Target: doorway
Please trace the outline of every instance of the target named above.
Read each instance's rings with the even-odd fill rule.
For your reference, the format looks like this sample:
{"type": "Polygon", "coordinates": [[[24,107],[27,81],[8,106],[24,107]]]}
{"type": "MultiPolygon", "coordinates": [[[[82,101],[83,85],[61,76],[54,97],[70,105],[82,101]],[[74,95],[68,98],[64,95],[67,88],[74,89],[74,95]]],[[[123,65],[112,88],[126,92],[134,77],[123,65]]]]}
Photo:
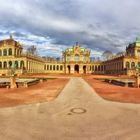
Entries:
{"type": "Polygon", "coordinates": [[[68,73],[69,75],[71,70],[70,65],[67,66],[68,70],[68,73]]]}
{"type": "Polygon", "coordinates": [[[79,73],[79,65],[75,65],[75,73],[79,73]]]}

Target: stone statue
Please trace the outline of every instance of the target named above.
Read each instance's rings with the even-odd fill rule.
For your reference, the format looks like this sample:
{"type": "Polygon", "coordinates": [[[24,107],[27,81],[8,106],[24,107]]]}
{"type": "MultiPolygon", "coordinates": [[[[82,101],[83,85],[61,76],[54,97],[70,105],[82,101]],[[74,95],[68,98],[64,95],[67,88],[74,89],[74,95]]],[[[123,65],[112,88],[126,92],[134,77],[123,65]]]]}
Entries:
{"type": "Polygon", "coordinates": [[[136,76],[135,87],[139,88],[140,84],[140,69],[139,65],[136,65],[135,70],[136,72],[136,76]]]}
{"type": "Polygon", "coordinates": [[[10,77],[14,77],[15,75],[15,65],[13,63],[12,66],[10,68],[10,77]]]}
{"type": "Polygon", "coordinates": [[[10,88],[17,88],[16,82],[15,71],[15,64],[13,63],[10,68],[10,88]]]}

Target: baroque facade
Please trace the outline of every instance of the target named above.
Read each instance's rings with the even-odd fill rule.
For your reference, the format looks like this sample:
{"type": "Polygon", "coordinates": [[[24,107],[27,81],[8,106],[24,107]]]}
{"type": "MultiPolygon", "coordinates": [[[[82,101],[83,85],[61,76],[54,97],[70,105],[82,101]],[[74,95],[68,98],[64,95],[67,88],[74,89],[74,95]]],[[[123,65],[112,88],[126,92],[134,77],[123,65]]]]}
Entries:
{"type": "Polygon", "coordinates": [[[126,50],[125,55],[119,56],[118,58],[118,56],[104,62],[103,62],[105,65],[105,69],[104,73],[107,74],[112,74],[127,75],[131,76],[132,75],[136,75],[136,69],[139,68],[140,68],[140,40],[136,40],[136,41],[130,44],[126,47],[126,50]]]}
{"type": "Polygon", "coordinates": [[[80,47],[80,46],[77,42],[76,45],[75,44],[72,48],[68,48],[64,51],[63,52],[63,60],[65,69],[65,73],[69,73],[67,74],[73,73],[71,74],[78,73],[85,73],[83,74],[89,73],[91,72],[90,63],[90,51],[85,48],[80,47]]]}
{"type": "Polygon", "coordinates": [[[90,51],[86,48],[81,47],[77,42],[73,47],[69,48],[62,52],[62,61],[49,61],[42,58],[41,57],[23,53],[23,49],[20,43],[14,40],[11,34],[9,39],[1,40],[0,43],[0,75],[6,75],[8,76],[10,72],[10,68],[12,64],[15,64],[16,72],[17,75],[25,74],[32,73],[30,74],[45,73],[50,73],[71,74],[104,74],[131,75],[129,76],[137,74],[136,73],[136,66],[140,66],[140,41],[136,40],[134,43],[130,44],[126,47],[126,51],[125,55],[119,56],[114,57],[109,60],[105,61],[102,61],[94,62],[90,60],[90,51]]]}
{"type": "Polygon", "coordinates": [[[90,51],[88,49],[81,47],[77,42],[73,47],[69,48],[62,52],[62,62],[50,62],[46,61],[45,65],[45,69],[46,73],[56,73],[73,74],[90,74],[94,72],[95,73],[104,73],[104,67],[102,63],[100,62],[91,62],[90,59],[90,51]]]}
{"type": "Polygon", "coordinates": [[[10,66],[11,68],[12,64],[15,64],[16,72],[17,76],[18,75],[26,73],[39,73],[44,72],[44,65],[45,61],[39,57],[34,56],[25,54],[23,53],[23,49],[20,43],[14,40],[12,36],[10,34],[10,38],[5,40],[1,40],[0,43],[0,74],[3,75],[9,75],[10,71],[10,66]]]}

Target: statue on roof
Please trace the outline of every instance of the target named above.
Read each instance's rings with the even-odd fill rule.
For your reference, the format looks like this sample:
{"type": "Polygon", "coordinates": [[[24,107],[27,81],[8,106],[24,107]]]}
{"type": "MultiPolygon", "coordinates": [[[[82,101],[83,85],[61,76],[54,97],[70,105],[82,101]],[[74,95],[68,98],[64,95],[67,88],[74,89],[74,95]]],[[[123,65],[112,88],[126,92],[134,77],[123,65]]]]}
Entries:
{"type": "Polygon", "coordinates": [[[80,45],[78,44],[80,43],[76,42],[76,46],[80,45]]]}
{"type": "Polygon", "coordinates": [[[10,68],[10,76],[13,77],[15,76],[15,64],[13,63],[10,68]]]}
{"type": "Polygon", "coordinates": [[[13,37],[11,33],[10,35],[10,39],[13,39],[13,37]]]}

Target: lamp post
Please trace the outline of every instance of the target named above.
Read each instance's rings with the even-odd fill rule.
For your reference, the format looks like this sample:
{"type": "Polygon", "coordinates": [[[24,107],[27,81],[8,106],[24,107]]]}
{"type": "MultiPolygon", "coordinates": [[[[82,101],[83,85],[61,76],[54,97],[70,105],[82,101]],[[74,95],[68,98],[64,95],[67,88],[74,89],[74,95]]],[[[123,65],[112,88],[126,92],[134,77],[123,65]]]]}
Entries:
{"type": "Polygon", "coordinates": [[[10,67],[10,88],[17,88],[16,82],[15,71],[15,64],[11,64],[13,65],[10,67]]]}
{"type": "Polygon", "coordinates": [[[140,84],[140,67],[137,65],[136,64],[135,70],[136,74],[135,87],[138,88],[139,88],[140,84]]]}

